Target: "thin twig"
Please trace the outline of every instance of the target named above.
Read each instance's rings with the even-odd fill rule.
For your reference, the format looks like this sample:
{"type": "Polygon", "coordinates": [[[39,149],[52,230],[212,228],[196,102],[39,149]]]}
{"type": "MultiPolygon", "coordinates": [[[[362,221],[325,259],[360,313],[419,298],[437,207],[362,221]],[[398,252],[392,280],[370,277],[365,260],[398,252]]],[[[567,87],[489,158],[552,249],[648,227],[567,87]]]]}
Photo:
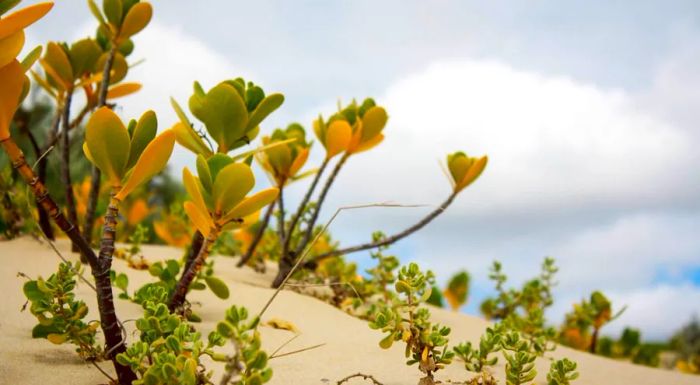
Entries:
{"type": "Polygon", "coordinates": [[[55,146],[52,145],[44,152],[40,155],[32,166],[32,169],[35,170],[37,166],[40,162],[42,160],[53,150],[55,146]]]}
{"type": "Polygon", "coordinates": [[[272,357],[282,349],[290,343],[301,335],[302,334],[296,334],[279,346],[274,352],[270,354],[270,357],[272,357]]]}
{"type": "Polygon", "coordinates": [[[323,343],[319,344],[308,347],[293,351],[281,354],[274,356],[270,356],[269,359],[278,358],[295,354],[307,351],[321,347],[326,345],[326,343],[323,343]]]}
{"type": "Polygon", "coordinates": [[[383,385],[382,383],[377,380],[374,376],[366,374],[360,373],[358,371],[358,373],[350,375],[340,380],[336,383],[336,385],[340,385],[344,383],[349,381],[350,379],[358,377],[361,377],[365,380],[371,380],[374,385],[383,385]]]}
{"type": "Polygon", "coordinates": [[[390,203],[373,203],[371,204],[363,204],[359,205],[345,206],[338,208],[331,218],[326,223],[318,234],[314,238],[310,244],[306,248],[301,256],[287,274],[279,286],[278,286],[273,294],[257,316],[260,320],[262,316],[293,274],[299,266],[305,259],[322,234],[324,234],[341,211],[374,207],[418,207],[421,205],[405,205],[390,203]]]}
{"type": "Polygon", "coordinates": [[[287,283],[286,286],[291,287],[298,287],[302,288],[311,287],[320,287],[337,286],[346,285],[350,286],[358,298],[363,299],[363,298],[356,289],[350,282],[332,282],[330,283],[323,283],[315,284],[307,283],[309,284],[303,283],[287,283]]]}
{"type": "MultiPolygon", "coordinates": [[[[55,245],[53,241],[52,241],[41,231],[39,231],[40,236],[47,242],[56,254],[62,261],[66,263],[70,263],[62,254],[55,245]]],[[[85,283],[94,291],[97,291],[95,286],[88,280],[82,275],[82,273],[73,267],[71,267],[71,270],[85,283]]],[[[41,230],[37,223],[34,224],[41,230]]]]}
{"type": "Polygon", "coordinates": [[[91,364],[96,368],[113,383],[117,383],[117,380],[109,375],[106,371],[101,368],[95,361],[90,361],[91,364]]]}

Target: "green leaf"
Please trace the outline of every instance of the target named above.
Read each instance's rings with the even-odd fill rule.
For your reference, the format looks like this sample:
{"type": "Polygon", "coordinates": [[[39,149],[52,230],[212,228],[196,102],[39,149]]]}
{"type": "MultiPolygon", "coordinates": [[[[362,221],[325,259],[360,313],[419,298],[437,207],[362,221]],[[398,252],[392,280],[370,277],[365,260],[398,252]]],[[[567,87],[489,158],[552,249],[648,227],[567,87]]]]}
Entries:
{"type": "Polygon", "coordinates": [[[207,190],[211,195],[213,188],[213,181],[207,161],[202,155],[198,155],[196,159],[196,166],[199,179],[201,183],[205,190],[207,190]]]}
{"type": "Polygon", "coordinates": [[[72,67],[73,75],[76,79],[81,77],[84,73],[92,73],[95,64],[101,55],[102,51],[98,44],[93,39],[87,38],[78,41],[72,44],[70,50],[70,60],[72,67]]]}
{"type": "Polygon", "coordinates": [[[48,335],[54,333],[58,333],[61,331],[56,326],[52,325],[48,325],[37,324],[32,330],[32,338],[47,338],[48,335]]]}
{"type": "Polygon", "coordinates": [[[157,117],[154,111],[148,110],[140,117],[135,127],[131,136],[130,153],[126,168],[130,169],[134,166],[144,150],[147,146],[156,136],[158,122],[157,121],[157,117]]]}
{"type": "Polygon", "coordinates": [[[224,154],[217,153],[213,155],[207,160],[210,176],[213,182],[215,180],[220,170],[234,162],[232,158],[224,154]]]}
{"type": "Polygon", "coordinates": [[[201,114],[201,118],[211,136],[219,145],[219,152],[227,152],[236,141],[245,135],[245,128],[248,121],[248,113],[244,101],[235,89],[231,86],[225,83],[221,83],[210,90],[203,102],[201,114]]]}
{"type": "Polygon", "coordinates": [[[2,15],[17,5],[22,0],[4,0],[0,1],[0,15],[2,15]]]}
{"type": "Polygon", "coordinates": [[[221,280],[215,277],[209,276],[204,278],[207,285],[216,296],[222,299],[227,299],[229,296],[229,290],[226,284],[221,280]]]}
{"type": "Polygon", "coordinates": [[[368,141],[380,133],[386,124],[388,116],[384,108],[375,106],[366,111],[366,112],[362,118],[362,142],[368,141]]]}
{"type": "Polygon", "coordinates": [[[379,342],[379,346],[383,349],[388,349],[393,345],[394,339],[394,334],[392,333],[390,334],[384,338],[379,342]]]}
{"type": "Polygon", "coordinates": [[[237,204],[241,202],[248,192],[254,187],[255,181],[254,175],[249,166],[241,163],[233,163],[223,168],[215,178],[214,183],[213,195],[215,211],[225,213],[234,208],[237,204]]]}
{"type": "Polygon", "coordinates": [[[116,27],[118,27],[121,25],[123,9],[121,0],[103,0],[103,10],[105,15],[110,23],[116,27]]]}
{"type": "Polygon", "coordinates": [[[25,56],[21,63],[22,67],[23,68],[25,72],[29,70],[41,56],[43,49],[41,45],[37,46],[25,56]]]}
{"type": "Polygon", "coordinates": [[[70,61],[66,52],[62,46],[53,42],[49,42],[46,47],[46,50],[44,58],[45,63],[49,65],[51,69],[53,69],[54,74],[47,74],[48,77],[53,86],[62,85],[71,85],[74,79],[73,70],[70,61]]]}
{"type": "Polygon", "coordinates": [[[147,26],[151,19],[153,11],[150,3],[146,2],[139,2],[131,7],[125,17],[120,29],[119,36],[120,39],[125,39],[130,37],[141,31],[147,26]]]}
{"type": "Polygon", "coordinates": [[[128,276],[125,274],[121,273],[116,276],[115,281],[115,286],[121,289],[122,290],[127,290],[128,284],[128,276]]]}
{"type": "Polygon", "coordinates": [[[37,281],[27,281],[23,286],[23,291],[28,300],[32,302],[38,301],[44,298],[45,294],[40,290],[37,285],[37,281]]]}
{"type": "Polygon", "coordinates": [[[258,126],[262,121],[274,111],[282,105],[284,101],[284,95],[277,93],[270,95],[266,97],[260,102],[255,110],[251,114],[248,122],[246,128],[246,132],[251,130],[258,126]]]}
{"type": "Polygon", "coordinates": [[[89,151],[88,157],[107,177],[113,186],[121,186],[121,181],[125,171],[125,167],[128,160],[130,149],[130,140],[127,129],[119,118],[112,110],[107,107],[102,107],[93,114],[86,125],[85,136],[85,140],[86,146],[89,151]]]}
{"type": "Polygon", "coordinates": [[[88,4],[90,11],[100,24],[106,24],[106,21],[103,16],[97,5],[94,1],[95,0],[88,0],[88,4]]]}

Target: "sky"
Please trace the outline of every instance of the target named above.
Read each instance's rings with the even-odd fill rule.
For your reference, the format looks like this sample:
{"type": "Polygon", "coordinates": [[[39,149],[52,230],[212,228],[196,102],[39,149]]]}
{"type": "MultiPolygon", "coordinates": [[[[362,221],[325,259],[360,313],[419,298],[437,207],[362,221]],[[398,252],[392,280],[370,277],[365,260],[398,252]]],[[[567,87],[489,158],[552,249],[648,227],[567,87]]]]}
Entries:
{"type": "MultiPolygon", "coordinates": [[[[151,25],[135,37],[136,49],[129,60],[146,60],[130,71],[129,80],[143,82],[144,88],[116,109],[126,118],[138,117],[146,108],[157,111],[162,130],[176,121],[168,102],[171,95],[184,104],[196,79],[208,88],[225,79],[242,76],[262,86],[268,92],[283,92],[286,103],[263,124],[263,133],[297,120],[309,129],[314,116],[333,113],[338,103],[371,96],[390,113],[384,142],[374,150],[352,157],[331,192],[322,221],[343,205],[375,202],[438,205],[451,191],[440,164],[448,153],[461,150],[473,156],[489,154],[489,165],[479,180],[460,194],[452,206],[424,230],[390,248],[404,263],[415,261],[435,271],[442,283],[459,268],[468,270],[474,279],[467,311],[476,315],[479,303],[494,291],[487,272],[494,259],[502,262],[513,286],[537,274],[544,256],[556,257],[560,270],[553,308],[547,313],[552,323],[559,325],[565,312],[596,289],[610,296],[615,310],[627,306],[624,315],[603,330],[616,337],[625,326],[638,327],[646,339],[665,339],[700,311],[700,152],[700,108],[700,4],[696,1],[444,1],[244,1],[153,1],[155,12],[151,25]]],[[[333,236],[347,246],[368,240],[375,229],[391,234],[420,219],[431,208],[369,209],[344,213],[331,226],[333,236]]],[[[63,0],[48,16],[29,30],[27,49],[48,40],[72,40],[89,36],[96,28],[84,2],[63,0]]],[[[170,163],[174,174],[194,162],[194,156],[179,148],[170,163]]],[[[302,183],[289,188],[287,202],[300,198],[306,186],[302,183]]],[[[347,256],[364,267],[372,262],[367,253],[347,256]]],[[[316,145],[309,162],[319,164],[323,151],[316,145]]]]}

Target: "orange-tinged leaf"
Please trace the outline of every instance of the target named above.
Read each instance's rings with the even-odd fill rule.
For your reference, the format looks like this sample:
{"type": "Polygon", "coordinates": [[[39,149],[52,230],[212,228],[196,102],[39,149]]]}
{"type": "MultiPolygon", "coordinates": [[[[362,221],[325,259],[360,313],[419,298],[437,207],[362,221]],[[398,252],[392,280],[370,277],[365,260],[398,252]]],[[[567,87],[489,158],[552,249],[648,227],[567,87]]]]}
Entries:
{"type": "Polygon", "coordinates": [[[25,36],[23,30],[20,30],[0,40],[0,67],[4,67],[18,56],[24,45],[25,40],[25,36]]]}
{"type": "Polygon", "coordinates": [[[369,150],[374,147],[381,143],[384,139],[384,135],[380,133],[369,140],[365,142],[360,143],[355,149],[351,151],[354,155],[355,154],[369,150]]]}
{"type": "Polygon", "coordinates": [[[23,8],[0,19],[0,40],[12,34],[25,28],[41,18],[53,7],[53,2],[43,2],[23,8]]]}
{"type": "Polygon", "coordinates": [[[305,148],[300,150],[293,162],[290,168],[289,173],[289,177],[294,177],[304,165],[308,158],[310,152],[310,148],[305,148]]]}
{"type": "Polygon", "coordinates": [[[46,62],[56,73],[50,74],[54,81],[63,83],[68,88],[73,84],[74,76],[72,66],[68,56],[64,49],[61,46],[54,42],[49,42],[46,47],[45,55],[42,64],[46,67],[46,62]]]}
{"type": "Polygon", "coordinates": [[[269,149],[265,151],[269,162],[272,166],[275,171],[276,176],[283,177],[286,175],[290,168],[292,161],[292,155],[291,150],[289,146],[277,146],[269,149]]]}
{"type": "Polygon", "coordinates": [[[221,213],[226,213],[236,206],[254,186],[255,180],[253,173],[249,166],[243,163],[232,163],[220,170],[215,178],[213,192],[215,211],[221,213]]]}
{"type": "Polygon", "coordinates": [[[133,226],[139,223],[145,219],[148,215],[150,210],[144,198],[140,198],[135,201],[131,206],[128,211],[127,216],[127,223],[133,226]]]}
{"type": "Polygon", "coordinates": [[[176,135],[177,142],[182,146],[193,152],[193,153],[202,155],[208,158],[214,153],[210,149],[191,127],[181,122],[177,122],[172,128],[176,135]]]}
{"type": "Polygon", "coordinates": [[[343,120],[336,120],[329,125],[326,131],[325,141],[327,157],[329,159],[342,152],[347,150],[352,136],[352,129],[348,122],[343,120]]]}
{"type": "Polygon", "coordinates": [[[384,108],[378,106],[374,106],[367,110],[362,118],[362,136],[361,141],[364,142],[370,140],[380,133],[386,124],[388,116],[384,108]]]}
{"type": "Polygon", "coordinates": [[[199,183],[189,170],[188,168],[183,168],[183,181],[186,190],[193,202],[199,207],[201,211],[205,212],[209,211],[207,206],[202,195],[202,193],[199,187],[199,183]]]}
{"type": "Polygon", "coordinates": [[[0,92],[0,140],[6,139],[10,136],[9,127],[20,100],[23,88],[24,78],[22,67],[15,59],[5,66],[0,68],[0,84],[2,84],[2,92],[0,92]]]}
{"type": "Polygon", "coordinates": [[[86,126],[85,135],[85,141],[94,164],[107,176],[113,186],[120,186],[125,172],[125,167],[128,160],[130,149],[130,140],[128,132],[121,120],[112,110],[107,107],[102,107],[95,112],[90,118],[86,126]]]}
{"type": "Polygon", "coordinates": [[[119,35],[119,39],[124,40],[134,35],[142,30],[147,26],[151,19],[153,11],[150,3],[144,2],[139,2],[131,7],[121,25],[119,35]]]}
{"type": "Polygon", "coordinates": [[[141,184],[146,182],[164,169],[172,153],[175,141],[175,133],[170,130],[166,130],[150,142],[146,147],[137,161],[129,177],[124,185],[117,195],[117,199],[123,199],[132,191],[141,184]]]}
{"type": "Polygon", "coordinates": [[[192,222],[199,231],[206,237],[208,236],[210,231],[214,224],[211,218],[208,213],[203,213],[194,203],[190,201],[186,201],[184,204],[184,208],[187,215],[192,222]]]}
{"type": "Polygon", "coordinates": [[[488,156],[483,156],[474,162],[469,169],[462,180],[462,181],[457,184],[456,189],[458,191],[460,191],[468,186],[473,182],[480,176],[487,164],[488,160],[488,156]]]}
{"type": "Polygon", "coordinates": [[[140,90],[143,86],[139,83],[133,82],[126,82],[128,83],[123,83],[116,85],[112,87],[108,90],[107,99],[113,99],[118,98],[132,94],[140,90]]]}
{"type": "Polygon", "coordinates": [[[55,99],[57,99],[57,95],[55,90],[49,85],[45,79],[41,77],[38,73],[32,70],[30,72],[35,82],[50,95],[55,99]]]}
{"type": "Polygon", "coordinates": [[[274,202],[277,198],[280,190],[276,188],[268,188],[246,198],[223,217],[220,222],[222,224],[238,219],[239,220],[257,212],[262,208],[274,202]]]}
{"type": "Polygon", "coordinates": [[[448,156],[448,168],[450,172],[452,178],[455,183],[455,186],[461,182],[474,161],[474,159],[468,157],[465,153],[459,152],[448,156]]]}

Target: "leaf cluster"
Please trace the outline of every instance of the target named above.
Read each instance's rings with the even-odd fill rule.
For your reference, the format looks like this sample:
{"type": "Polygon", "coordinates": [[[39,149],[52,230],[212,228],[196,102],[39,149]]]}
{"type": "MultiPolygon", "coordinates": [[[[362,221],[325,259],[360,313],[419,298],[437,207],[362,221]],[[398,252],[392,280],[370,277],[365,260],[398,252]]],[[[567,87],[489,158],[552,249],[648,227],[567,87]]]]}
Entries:
{"type": "Polygon", "coordinates": [[[431,381],[434,372],[449,364],[454,356],[454,352],[447,349],[448,339],[450,328],[432,323],[430,319],[430,311],[424,307],[419,306],[429,298],[431,291],[431,284],[434,278],[431,272],[423,273],[415,262],[401,268],[395,283],[396,299],[379,310],[369,324],[371,328],[380,330],[387,334],[379,343],[380,347],[387,349],[391,347],[395,341],[403,341],[406,345],[405,354],[408,359],[407,365],[418,364],[419,370],[426,375],[425,379],[431,381]]]}
{"type": "Polygon", "coordinates": [[[57,272],[46,279],[40,277],[35,280],[28,280],[23,287],[23,291],[30,303],[30,312],[36,317],[39,322],[32,330],[32,338],[44,338],[55,344],[69,343],[75,345],[77,353],[86,360],[101,360],[102,351],[96,340],[96,332],[99,327],[99,321],[85,322],[85,318],[88,313],[88,306],[83,302],[75,298],[76,277],[81,268],[79,261],[74,265],[69,262],[60,264],[57,272]]]}
{"type": "Polygon", "coordinates": [[[269,381],[272,376],[272,369],[267,366],[269,357],[266,352],[261,349],[260,335],[257,329],[259,318],[248,319],[248,313],[247,308],[234,306],[226,310],[225,319],[217,324],[216,330],[209,334],[209,340],[212,345],[223,346],[229,341],[234,347],[234,355],[224,355],[218,354],[213,356],[214,360],[226,362],[226,381],[221,383],[236,385],[260,385],[269,381]]]}

